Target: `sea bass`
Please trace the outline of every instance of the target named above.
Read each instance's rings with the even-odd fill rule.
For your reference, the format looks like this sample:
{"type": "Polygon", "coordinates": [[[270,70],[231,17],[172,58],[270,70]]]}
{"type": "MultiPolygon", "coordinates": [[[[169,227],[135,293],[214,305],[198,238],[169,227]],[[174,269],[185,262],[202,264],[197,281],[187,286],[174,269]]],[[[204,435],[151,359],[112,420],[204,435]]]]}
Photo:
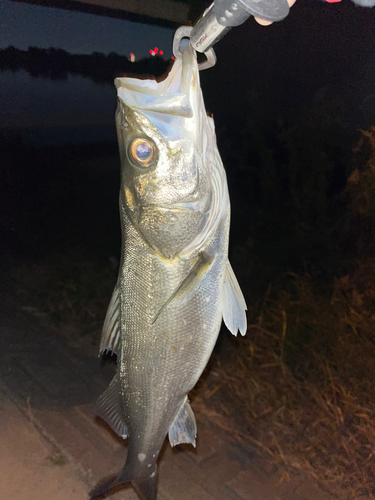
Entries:
{"type": "Polygon", "coordinates": [[[128,454],[124,468],[118,475],[107,480],[90,493],[92,498],[102,497],[116,485],[131,481],[142,500],[156,500],[157,460],[167,433],[172,446],[181,443],[196,443],[196,423],[187,395],[197,382],[213,350],[223,318],[229,330],[236,336],[238,329],[243,336],[246,331],[246,305],[239,286],[228,260],[230,205],[225,171],[217,148],[213,120],[206,115],[199,79],[199,72],[195,53],[186,39],[180,45],[181,58],[176,58],[171,71],[164,81],[117,78],[118,102],[116,121],[121,162],[120,212],[123,240],[119,277],[106,315],[101,344],[101,352],[112,351],[118,355],[118,370],[108,389],[98,400],[96,413],[107,422],[118,435],[128,439],[128,454]]]}

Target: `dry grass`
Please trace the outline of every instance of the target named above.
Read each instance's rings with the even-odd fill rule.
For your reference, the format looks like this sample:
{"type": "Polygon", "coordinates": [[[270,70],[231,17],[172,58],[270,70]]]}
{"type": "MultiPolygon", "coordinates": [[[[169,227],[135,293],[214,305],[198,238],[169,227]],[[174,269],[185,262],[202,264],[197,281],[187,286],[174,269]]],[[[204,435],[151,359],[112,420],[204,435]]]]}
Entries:
{"type": "Polygon", "coordinates": [[[215,367],[208,376],[205,385],[195,397],[202,411],[206,411],[239,439],[251,442],[260,455],[267,458],[271,463],[283,468],[284,476],[296,471],[307,473],[315,479],[328,491],[344,499],[375,498],[375,391],[373,384],[375,373],[374,331],[375,323],[375,262],[368,262],[351,278],[345,277],[336,282],[330,298],[315,293],[311,278],[294,276],[290,292],[269,290],[255,324],[250,325],[246,339],[234,339],[240,345],[233,349],[231,360],[222,365],[218,357],[215,367]],[[302,343],[295,340],[297,334],[306,340],[302,343]]]}
{"type": "Polygon", "coordinates": [[[251,324],[246,339],[236,339],[230,359],[221,363],[219,358],[196,398],[202,409],[216,418],[217,422],[242,440],[250,441],[258,452],[271,463],[284,468],[284,476],[294,471],[306,472],[332,493],[345,500],[359,500],[375,498],[375,262],[374,256],[375,250],[375,126],[364,132],[354,151],[356,166],[349,178],[345,193],[352,213],[351,237],[356,244],[362,262],[353,263],[350,274],[334,281],[330,287],[325,287],[307,276],[290,275],[281,277],[278,284],[270,286],[261,305],[250,311],[251,324]]]}

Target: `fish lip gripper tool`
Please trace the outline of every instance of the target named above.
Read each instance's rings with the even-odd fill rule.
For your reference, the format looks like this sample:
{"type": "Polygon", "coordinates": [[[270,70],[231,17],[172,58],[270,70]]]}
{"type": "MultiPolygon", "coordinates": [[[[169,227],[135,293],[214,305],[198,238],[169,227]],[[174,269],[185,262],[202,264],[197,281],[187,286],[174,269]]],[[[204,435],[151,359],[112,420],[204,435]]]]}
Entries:
{"type": "Polygon", "coordinates": [[[215,0],[205,11],[194,27],[182,26],[176,31],[173,44],[173,50],[175,57],[180,57],[179,49],[179,45],[183,37],[188,37],[193,48],[198,52],[204,53],[207,57],[207,61],[199,66],[200,70],[209,68],[215,64],[216,58],[212,48],[231,28],[239,25],[246,21],[251,15],[269,21],[279,21],[285,18],[289,12],[289,6],[286,0],[215,0]]]}

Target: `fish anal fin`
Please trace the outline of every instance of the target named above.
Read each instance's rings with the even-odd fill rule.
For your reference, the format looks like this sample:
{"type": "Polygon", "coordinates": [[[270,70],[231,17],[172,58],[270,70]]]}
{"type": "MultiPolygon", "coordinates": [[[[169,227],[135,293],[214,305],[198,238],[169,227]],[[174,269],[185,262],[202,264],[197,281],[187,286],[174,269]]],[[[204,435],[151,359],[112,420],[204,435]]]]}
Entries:
{"type": "Polygon", "coordinates": [[[122,416],[122,412],[120,402],[120,385],[117,374],[116,374],[106,391],[100,396],[96,404],[95,411],[96,415],[103,419],[112,429],[117,434],[124,439],[128,436],[128,430],[122,416]]]}
{"type": "Polygon", "coordinates": [[[200,253],[196,262],[188,274],[178,286],[174,291],[167,301],[163,305],[158,312],[151,323],[154,324],[160,315],[167,306],[174,300],[184,295],[188,295],[195,289],[197,284],[202,278],[206,273],[211,266],[214,258],[203,252],[200,253]]]}
{"type": "Polygon", "coordinates": [[[177,415],[169,431],[169,440],[172,447],[178,444],[186,443],[191,444],[195,447],[196,445],[196,440],[197,430],[195,417],[190,405],[187,399],[177,415]]]}
{"type": "Polygon", "coordinates": [[[100,348],[100,356],[106,352],[111,352],[118,355],[120,348],[120,325],[119,316],[120,312],[119,289],[119,281],[117,281],[108,307],[103,327],[100,348]]]}
{"type": "Polygon", "coordinates": [[[224,322],[231,333],[236,336],[238,329],[242,335],[246,335],[247,323],[246,312],[247,308],[246,303],[239,285],[229,261],[226,266],[224,283],[222,300],[223,316],[224,322]]]}

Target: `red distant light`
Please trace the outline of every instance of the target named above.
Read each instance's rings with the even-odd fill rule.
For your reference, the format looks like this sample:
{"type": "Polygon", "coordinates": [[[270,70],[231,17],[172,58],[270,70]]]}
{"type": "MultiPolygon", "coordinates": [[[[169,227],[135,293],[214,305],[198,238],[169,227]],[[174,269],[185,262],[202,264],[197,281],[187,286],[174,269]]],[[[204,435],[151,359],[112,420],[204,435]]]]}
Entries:
{"type": "Polygon", "coordinates": [[[163,55],[163,51],[161,49],[159,52],[160,55],[163,55]]]}
{"type": "Polygon", "coordinates": [[[134,56],[134,53],[130,53],[130,56],[134,56]]]}
{"type": "Polygon", "coordinates": [[[173,60],[175,60],[175,57],[173,56],[170,58],[173,60]]]}
{"type": "Polygon", "coordinates": [[[149,54],[153,54],[153,50],[151,48],[149,52],[151,53],[149,54]]]}
{"type": "Polygon", "coordinates": [[[158,49],[156,46],[154,49],[154,53],[157,54],[158,53],[158,49]]]}
{"type": "Polygon", "coordinates": [[[340,0],[326,0],[327,3],[336,3],[342,1],[340,0]]]}

